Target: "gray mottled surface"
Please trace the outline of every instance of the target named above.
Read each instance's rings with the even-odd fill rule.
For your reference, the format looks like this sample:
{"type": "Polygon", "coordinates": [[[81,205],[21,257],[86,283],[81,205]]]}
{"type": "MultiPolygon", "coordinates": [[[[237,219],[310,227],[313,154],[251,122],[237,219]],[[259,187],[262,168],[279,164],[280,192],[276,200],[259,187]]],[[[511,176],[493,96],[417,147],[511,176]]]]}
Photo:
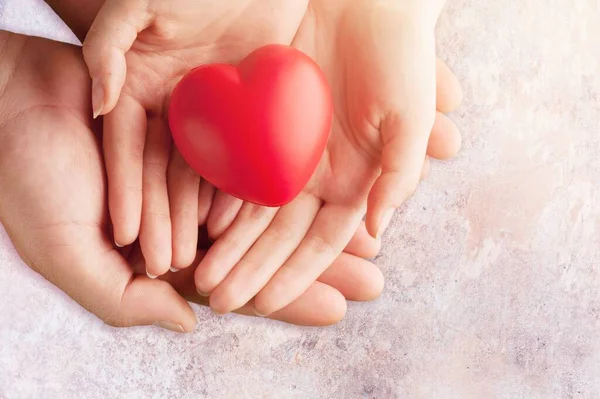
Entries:
{"type": "MultiPolygon", "coordinates": [[[[332,328],[299,328],[272,322],[232,316],[218,318],[205,309],[197,309],[200,323],[196,333],[184,337],[149,328],[118,330],[103,325],[22,264],[4,234],[0,233],[0,398],[105,398],[109,397],[156,398],[320,397],[343,398],[600,398],[600,188],[600,0],[516,0],[490,1],[452,0],[439,24],[439,51],[465,84],[465,104],[454,117],[464,131],[464,149],[458,160],[436,166],[430,179],[393,223],[378,263],[387,275],[387,287],[381,299],[368,304],[351,304],[347,319],[332,328]]],[[[34,0],[0,0],[0,22],[46,35],[58,32],[42,12],[29,15],[34,0]]]]}

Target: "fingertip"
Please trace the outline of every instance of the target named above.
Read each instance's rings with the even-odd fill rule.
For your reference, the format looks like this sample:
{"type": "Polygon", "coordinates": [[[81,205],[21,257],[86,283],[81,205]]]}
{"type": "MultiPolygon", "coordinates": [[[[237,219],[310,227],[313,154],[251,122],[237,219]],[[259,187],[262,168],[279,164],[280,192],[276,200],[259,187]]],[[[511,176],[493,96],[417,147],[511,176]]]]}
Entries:
{"type": "Polygon", "coordinates": [[[381,241],[372,237],[367,230],[365,222],[361,222],[361,224],[349,243],[344,250],[344,252],[366,259],[371,259],[376,257],[379,253],[381,249],[381,241]]]}
{"type": "Polygon", "coordinates": [[[445,115],[438,112],[435,121],[428,144],[427,151],[427,155],[433,158],[441,160],[445,160],[453,158],[459,153],[462,145],[462,137],[457,125],[449,118],[445,115]]]}
{"type": "Polygon", "coordinates": [[[254,305],[254,311],[257,316],[264,317],[291,323],[298,325],[311,326],[327,326],[339,323],[345,316],[347,312],[347,302],[344,296],[336,289],[326,284],[314,282],[302,296],[281,310],[272,313],[267,316],[261,308],[256,306],[256,299],[254,305]],[[327,304],[326,308],[321,304],[327,304]]]}
{"type": "Polygon", "coordinates": [[[370,269],[364,273],[368,275],[368,279],[366,279],[360,297],[356,299],[348,298],[349,300],[366,301],[371,301],[376,299],[380,297],[384,289],[385,283],[385,279],[383,274],[381,270],[374,264],[370,263],[368,267],[370,269]]]}
{"type": "MultiPolygon", "coordinates": [[[[149,278],[154,279],[167,273],[170,270],[171,258],[170,250],[169,253],[157,253],[156,251],[152,251],[151,254],[144,254],[146,261],[146,273],[149,278]]],[[[142,246],[142,253],[144,252],[144,248],[142,246]]]]}
{"type": "Polygon", "coordinates": [[[287,298],[287,288],[282,284],[272,279],[255,297],[254,300],[254,310],[256,314],[262,317],[267,317],[283,309],[291,303],[282,302],[282,298],[287,298]]]}
{"type": "Polygon", "coordinates": [[[92,99],[93,119],[96,119],[98,116],[103,115],[104,101],[104,94],[105,92],[102,83],[97,79],[93,79],[92,90],[92,99]]]}
{"type": "Polygon", "coordinates": [[[221,191],[216,191],[206,223],[209,236],[214,241],[218,240],[232,224],[236,218],[244,202],[241,200],[221,191]]]}
{"type": "Polygon", "coordinates": [[[141,223],[141,210],[142,206],[141,201],[137,204],[137,199],[130,195],[125,198],[126,192],[119,192],[121,188],[116,186],[114,181],[108,180],[109,191],[108,195],[109,199],[109,209],[113,230],[113,238],[116,246],[120,248],[133,244],[137,239],[139,235],[141,223]]]}
{"type": "Polygon", "coordinates": [[[207,254],[200,262],[194,273],[194,283],[197,291],[200,296],[205,297],[209,297],[212,293],[212,292],[218,285],[221,282],[213,276],[211,272],[212,268],[210,261],[210,250],[207,254]]]}
{"type": "Polygon", "coordinates": [[[328,295],[329,296],[328,300],[329,314],[326,315],[327,317],[321,320],[322,325],[332,325],[337,324],[343,320],[347,313],[348,308],[348,304],[346,298],[337,290],[328,286],[326,287],[330,288],[328,295]]]}
{"type": "Polygon", "coordinates": [[[220,284],[211,294],[209,304],[212,310],[217,314],[224,315],[243,307],[246,302],[241,300],[237,293],[230,284],[220,284]]]}
{"type": "Polygon", "coordinates": [[[154,279],[165,274],[170,270],[172,263],[172,253],[170,243],[170,237],[165,237],[155,236],[143,229],[140,234],[140,244],[142,253],[146,262],[146,274],[152,279],[154,279]]]}
{"type": "Polygon", "coordinates": [[[384,199],[381,187],[381,183],[378,179],[372,188],[367,201],[367,211],[365,219],[365,224],[367,231],[372,238],[376,240],[380,237],[380,226],[385,212],[387,208],[384,204],[384,199]]]}
{"type": "Polygon", "coordinates": [[[121,222],[113,220],[113,232],[115,245],[119,248],[122,248],[133,244],[137,240],[139,233],[139,227],[137,228],[134,227],[135,224],[130,221],[121,222]]]}
{"type": "Polygon", "coordinates": [[[380,225],[386,213],[391,213],[402,205],[416,190],[422,169],[422,165],[414,182],[412,177],[399,172],[393,172],[383,173],[377,180],[370,191],[367,204],[367,214],[366,221],[367,229],[374,238],[380,238],[382,232],[380,228],[380,225]]]}
{"type": "Polygon", "coordinates": [[[192,265],[196,256],[196,252],[195,248],[190,249],[186,248],[178,249],[175,247],[173,250],[173,255],[171,265],[171,271],[175,272],[189,267],[192,265]]]}
{"type": "Polygon", "coordinates": [[[437,74],[436,78],[437,82],[437,109],[442,112],[447,113],[455,111],[462,103],[464,97],[464,93],[460,83],[456,76],[442,60],[438,59],[437,62],[437,74]]]}
{"type": "Polygon", "coordinates": [[[169,283],[159,280],[153,280],[137,275],[127,286],[120,300],[120,311],[116,320],[111,319],[107,324],[122,326],[147,325],[158,325],[169,330],[181,333],[194,331],[197,322],[195,314],[186,300],[177,293],[169,283]]]}

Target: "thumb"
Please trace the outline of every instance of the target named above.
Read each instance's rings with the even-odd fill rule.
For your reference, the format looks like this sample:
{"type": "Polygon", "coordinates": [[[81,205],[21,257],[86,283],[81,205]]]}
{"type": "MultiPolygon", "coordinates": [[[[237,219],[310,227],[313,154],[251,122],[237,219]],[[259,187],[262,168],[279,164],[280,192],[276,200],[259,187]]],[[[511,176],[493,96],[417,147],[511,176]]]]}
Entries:
{"type": "MultiPolygon", "coordinates": [[[[50,241],[64,243],[70,237],[77,237],[76,242],[58,246],[47,246],[47,253],[42,256],[22,256],[34,269],[89,311],[97,316],[110,326],[125,327],[143,325],[156,325],[180,333],[193,331],[196,323],[195,314],[186,300],[178,294],[170,284],[164,281],[150,279],[144,275],[136,275],[121,254],[113,249],[108,238],[103,235],[72,231],[62,240],[63,233],[54,234],[50,241]]],[[[26,255],[28,247],[18,253],[26,255]]]]}
{"type": "Polygon", "coordinates": [[[382,154],[382,172],[372,187],[368,197],[366,223],[367,229],[374,238],[378,238],[381,233],[380,228],[382,220],[388,219],[395,210],[410,196],[414,193],[421,178],[429,136],[433,124],[435,108],[432,113],[426,112],[422,115],[415,116],[412,120],[397,117],[384,121],[381,128],[382,136],[390,138],[384,144],[382,154]]]}
{"type": "Polygon", "coordinates": [[[390,216],[416,189],[420,180],[429,139],[436,115],[436,74],[435,53],[433,45],[431,51],[422,49],[415,54],[410,62],[403,64],[402,84],[391,84],[390,87],[398,87],[397,91],[388,94],[392,111],[386,113],[380,124],[380,133],[382,140],[381,173],[370,190],[367,205],[366,226],[369,233],[376,238],[381,232],[379,227],[383,219],[390,216]]]}
{"type": "Polygon", "coordinates": [[[94,117],[107,114],[115,107],[126,79],[127,68],[125,55],[133,45],[139,32],[148,27],[152,19],[147,6],[147,0],[106,0],[96,17],[83,43],[83,54],[92,79],[92,101],[94,117]]]}

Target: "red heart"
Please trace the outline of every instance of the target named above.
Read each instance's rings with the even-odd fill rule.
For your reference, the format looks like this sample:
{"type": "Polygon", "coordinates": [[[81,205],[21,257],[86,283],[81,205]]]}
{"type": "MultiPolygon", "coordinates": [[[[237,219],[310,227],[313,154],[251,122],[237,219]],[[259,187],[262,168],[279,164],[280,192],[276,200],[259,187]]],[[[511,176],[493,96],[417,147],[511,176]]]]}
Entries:
{"type": "Polygon", "coordinates": [[[255,50],[237,66],[218,64],[205,65],[192,70],[179,82],[172,95],[169,110],[169,123],[176,146],[190,166],[200,175],[219,189],[243,200],[266,206],[280,206],[293,200],[306,185],[317,167],[326,145],[333,115],[331,93],[324,74],[310,57],[291,47],[280,45],[268,45],[255,50]]]}

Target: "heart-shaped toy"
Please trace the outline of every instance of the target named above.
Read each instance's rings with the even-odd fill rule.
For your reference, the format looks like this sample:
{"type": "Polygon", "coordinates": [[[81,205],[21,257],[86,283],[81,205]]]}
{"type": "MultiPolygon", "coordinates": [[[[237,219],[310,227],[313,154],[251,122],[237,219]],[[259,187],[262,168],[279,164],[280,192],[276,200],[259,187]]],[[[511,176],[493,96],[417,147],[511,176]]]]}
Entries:
{"type": "Polygon", "coordinates": [[[285,45],[267,45],[256,50],[243,59],[239,65],[211,64],[193,69],[179,82],[172,94],[169,107],[169,123],[175,144],[189,165],[202,177],[219,189],[240,199],[264,206],[281,206],[293,200],[306,185],[317,167],[326,146],[333,115],[332,96],[326,78],[316,63],[304,53],[285,45]]]}

